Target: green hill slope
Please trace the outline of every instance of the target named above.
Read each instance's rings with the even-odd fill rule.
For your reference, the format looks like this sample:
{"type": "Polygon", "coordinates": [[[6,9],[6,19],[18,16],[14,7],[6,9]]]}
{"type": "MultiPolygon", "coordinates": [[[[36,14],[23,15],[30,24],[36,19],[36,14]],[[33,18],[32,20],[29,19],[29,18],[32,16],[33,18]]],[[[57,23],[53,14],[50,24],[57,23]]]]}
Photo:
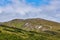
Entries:
{"type": "Polygon", "coordinates": [[[37,19],[39,18],[35,19],[25,19],[27,20],[19,19],[15,19],[8,22],[1,23],[0,26],[0,40],[60,40],[60,23],[50,21],[42,19],[37,19]]]}

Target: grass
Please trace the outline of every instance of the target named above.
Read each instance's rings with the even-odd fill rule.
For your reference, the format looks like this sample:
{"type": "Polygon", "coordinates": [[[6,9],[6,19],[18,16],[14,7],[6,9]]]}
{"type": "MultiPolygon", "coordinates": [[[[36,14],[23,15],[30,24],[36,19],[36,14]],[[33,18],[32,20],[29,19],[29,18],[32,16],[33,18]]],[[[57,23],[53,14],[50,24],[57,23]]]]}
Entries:
{"type": "Polygon", "coordinates": [[[41,19],[42,20],[38,19],[40,20],[36,19],[32,19],[22,20],[17,19],[19,20],[8,21],[10,22],[5,22],[1,25],[0,26],[0,40],[60,40],[60,24],[58,23],[45,20],[41,19]],[[50,26],[52,26],[52,29],[45,31],[41,31],[37,29],[33,28],[37,25],[41,25],[45,26],[47,28],[50,26]],[[25,23],[30,23],[32,25],[32,29],[30,28],[31,26],[27,27],[27,25],[25,28],[24,24],[25,26],[25,23]],[[46,25],[47,25],[48,26],[46,26],[46,25]]]}
{"type": "Polygon", "coordinates": [[[1,28],[0,33],[0,40],[59,40],[60,39],[60,35],[59,37],[60,34],[59,34],[53,35],[52,33],[50,34],[47,32],[48,33],[44,32],[38,32],[40,33],[32,31],[28,31],[17,28],[10,27],[6,26],[2,27],[4,26],[0,26],[0,30],[1,28]]]}

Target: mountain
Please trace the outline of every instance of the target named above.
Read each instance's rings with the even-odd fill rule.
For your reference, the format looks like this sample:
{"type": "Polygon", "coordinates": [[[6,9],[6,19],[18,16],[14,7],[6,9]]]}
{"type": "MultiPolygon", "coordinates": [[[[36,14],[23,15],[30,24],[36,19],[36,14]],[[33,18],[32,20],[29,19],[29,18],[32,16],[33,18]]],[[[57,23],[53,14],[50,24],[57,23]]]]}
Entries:
{"type": "Polygon", "coordinates": [[[16,19],[6,22],[0,23],[0,40],[59,40],[60,38],[60,23],[55,22],[43,19],[38,18],[35,18],[31,19],[24,19],[26,20],[22,19],[16,19]]]}
{"type": "Polygon", "coordinates": [[[57,22],[48,21],[49,20],[39,19],[39,18],[35,18],[35,19],[26,19],[26,20],[23,20],[23,19],[15,19],[8,22],[5,22],[3,24],[7,26],[17,27],[16,28],[22,28],[22,29],[27,29],[31,31],[31,30],[35,30],[36,31],[37,29],[39,32],[40,30],[38,30],[38,29],[42,29],[45,28],[50,30],[56,31],[60,29],[60,23],[57,23],[57,22]],[[41,27],[41,28],[40,28],[41,27]],[[35,30],[36,29],[36,30],[35,30]]]}

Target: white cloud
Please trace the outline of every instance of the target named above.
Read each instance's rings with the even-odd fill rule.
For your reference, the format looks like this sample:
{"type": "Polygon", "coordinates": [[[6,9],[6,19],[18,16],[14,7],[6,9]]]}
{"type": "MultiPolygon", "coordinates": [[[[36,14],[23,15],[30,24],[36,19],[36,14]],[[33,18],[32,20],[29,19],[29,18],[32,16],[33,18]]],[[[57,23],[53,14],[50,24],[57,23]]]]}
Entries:
{"type": "MultiPolygon", "coordinates": [[[[4,7],[0,7],[1,9],[0,9],[0,13],[4,14],[3,13],[8,13],[11,14],[11,16],[10,16],[11,17],[11,16],[14,16],[16,18],[16,14],[22,15],[23,18],[25,15],[28,16],[29,19],[30,17],[40,17],[40,18],[48,19],[48,20],[54,20],[54,21],[58,21],[59,23],[60,21],[58,21],[59,20],[58,17],[60,16],[59,14],[60,14],[60,11],[57,11],[59,9],[60,10],[60,0],[51,0],[49,5],[43,5],[38,7],[34,7],[32,5],[28,5],[25,3],[25,0],[20,0],[20,3],[19,0],[11,0],[14,3],[10,5],[8,5],[4,7]],[[29,16],[25,14],[29,14],[29,16]],[[57,18],[55,18],[57,16],[57,18]],[[2,12],[4,12],[2,13],[2,12]],[[37,14],[35,15],[35,14],[37,14]],[[58,13],[58,14],[57,13],[58,13]],[[13,14],[13,15],[12,15],[13,14]]],[[[47,0],[44,0],[44,1],[47,1],[47,0]]],[[[8,19],[8,17],[5,16],[8,19]]],[[[18,17],[19,18],[19,17],[22,18],[20,16],[18,17]]],[[[12,18],[13,18],[13,17],[12,18]]]]}
{"type": "Polygon", "coordinates": [[[0,13],[2,13],[2,10],[0,10],[0,13]]]}
{"type": "Polygon", "coordinates": [[[33,12],[34,13],[39,11],[40,13],[41,9],[39,8],[35,8],[26,4],[24,3],[26,2],[21,3],[21,2],[18,1],[20,0],[12,0],[13,2],[13,4],[12,5],[8,5],[4,7],[2,7],[3,11],[3,12],[8,13],[21,13],[19,14],[24,15],[29,12],[33,12]]]}

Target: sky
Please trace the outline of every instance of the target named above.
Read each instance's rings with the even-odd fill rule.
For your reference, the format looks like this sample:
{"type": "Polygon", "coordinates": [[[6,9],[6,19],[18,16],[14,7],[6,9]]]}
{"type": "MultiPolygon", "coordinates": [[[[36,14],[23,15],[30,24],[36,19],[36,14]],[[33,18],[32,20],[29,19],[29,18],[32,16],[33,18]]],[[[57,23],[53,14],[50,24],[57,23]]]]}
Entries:
{"type": "Polygon", "coordinates": [[[60,0],[0,0],[0,22],[3,22],[8,21],[14,19],[22,19],[35,18],[40,18],[53,21],[58,22],[60,23],[60,0]]]}

